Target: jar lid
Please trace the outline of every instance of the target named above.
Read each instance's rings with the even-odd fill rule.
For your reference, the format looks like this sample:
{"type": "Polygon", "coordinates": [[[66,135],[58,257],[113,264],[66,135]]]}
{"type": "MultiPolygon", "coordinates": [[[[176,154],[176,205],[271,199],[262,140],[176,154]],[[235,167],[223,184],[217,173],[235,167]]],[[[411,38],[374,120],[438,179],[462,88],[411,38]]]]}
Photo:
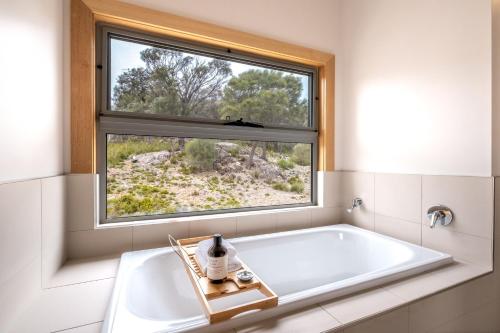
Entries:
{"type": "Polygon", "coordinates": [[[247,282],[251,281],[253,279],[254,275],[251,271],[245,270],[244,270],[237,273],[237,277],[240,281],[247,282]]]}

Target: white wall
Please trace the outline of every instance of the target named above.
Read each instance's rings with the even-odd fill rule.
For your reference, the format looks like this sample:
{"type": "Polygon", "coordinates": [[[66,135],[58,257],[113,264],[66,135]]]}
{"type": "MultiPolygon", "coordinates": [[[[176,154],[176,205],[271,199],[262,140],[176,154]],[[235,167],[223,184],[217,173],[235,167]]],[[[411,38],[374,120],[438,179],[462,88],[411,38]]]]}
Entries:
{"type": "Polygon", "coordinates": [[[340,6],[341,48],[343,62],[341,68],[342,104],[337,110],[336,168],[340,170],[356,170],[377,172],[491,176],[491,2],[487,0],[342,0],[340,6]]]}
{"type": "Polygon", "coordinates": [[[492,28],[492,76],[493,106],[492,129],[493,131],[492,136],[493,142],[492,146],[493,172],[493,176],[500,176],[500,39],[500,0],[492,0],[492,5],[493,11],[492,15],[493,19],[492,28]]]}
{"type": "Polygon", "coordinates": [[[17,0],[15,1],[0,1],[0,62],[1,66],[0,83],[0,183],[23,179],[45,177],[62,173],[63,169],[63,117],[62,104],[63,100],[62,85],[62,0],[17,0]]]}
{"type": "MultiPolygon", "coordinates": [[[[338,6],[339,0],[291,0],[283,1],[255,0],[251,1],[243,0],[213,0],[209,1],[187,0],[171,0],[167,1],[153,0],[121,0],[136,5],[182,16],[275,39],[332,53],[338,53],[338,6]]],[[[70,164],[69,147],[70,143],[69,130],[69,122],[65,123],[65,171],[70,172],[70,164]]],[[[65,2],[66,10],[69,16],[69,5],[65,2]]],[[[65,25],[65,30],[69,30],[69,20],[65,25]]],[[[69,47],[69,38],[67,38],[66,51],[69,47]]],[[[69,89],[65,94],[69,99],[69,89]]],[[[66,110],[69,119],[69,106],[66,110]]],[[[69,52],[65,59],[69,60],[69,52]]],[[[337,98],[336,103],[341,100],[337,98]]],[[[66,66],[68,71],[70,66],[66,66]]]]}
{"type": "Polygon", "coordinates": [[[338,0],[315,0],[309,1],[299,0],[275,1],[263,0],[213,0],[209,1],[189,0],[171,0],[167,1],[151,0],[122,0],[125,2],[186,17],[192,18],[219,25],[284,41],[333,53],[337,51],[338,0]]]}

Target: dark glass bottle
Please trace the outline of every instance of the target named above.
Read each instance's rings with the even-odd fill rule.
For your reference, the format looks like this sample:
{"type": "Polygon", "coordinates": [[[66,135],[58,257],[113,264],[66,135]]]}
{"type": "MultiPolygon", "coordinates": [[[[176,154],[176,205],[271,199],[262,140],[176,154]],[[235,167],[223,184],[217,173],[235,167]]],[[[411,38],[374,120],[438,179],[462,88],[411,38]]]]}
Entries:
{"type": "Polygon", "coordinates": [[[218,284],[222,283],[227,276],[228,259],[227,250],[222,244],[222,235],[216,233],[213,237],[213,244],[208,251],[208,257],[207,276],[212,283],[218,284]]]}

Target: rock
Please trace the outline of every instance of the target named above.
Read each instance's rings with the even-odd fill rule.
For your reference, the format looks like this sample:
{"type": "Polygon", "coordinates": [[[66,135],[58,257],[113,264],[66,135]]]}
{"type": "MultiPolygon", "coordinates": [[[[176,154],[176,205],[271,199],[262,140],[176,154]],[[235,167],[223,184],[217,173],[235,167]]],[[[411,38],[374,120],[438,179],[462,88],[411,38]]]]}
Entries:
{"type": "Polygon", "coordinates": [[[236,143],[224,142],[217,142],[215,148],[217,156],[216,160],[220,160],[219,161],[232,156],[231,153],[232,151],[236,151],[240,149],[239,145],[235,144],[236,143]]]}
{"type": "Polygon", "coordinates": [[[214,164],[214,168],[218,173],[223,174],[231,174],[241,172],[243,171],[243,167],[240,162],[236,161],[234,158],[229,157],[220,162],[215,162],[214,164]]]}
{"type": "Polygon", "coordinates": [[[234,143],[228,142],[219,142],[217,143],[216,144],[216,149],[218,148],[226,151],[230,151],[232,150],[239,149],[239,145],[234,143]]]}
{"type": "Polygon", "coordinates": [[[276,165],[264,160],[257,157],[254,157],[253,162],[253,166],[259,173],[260,177],[266,180],[271,181],[278,179],[276,178],[284,179],[284,177],[282,173],[280,168],[276,165]]]}
{"type": "Polygon", "coordinates": [[[169,159],[171,155],[171,153],[167,151],[159,151],[161,152],[142,153],[144,154],[134,155],[132,158],[132,162],[139,164],[142,166],[148,166],[152,164],[155,164],[163,162],[169,159]]]}

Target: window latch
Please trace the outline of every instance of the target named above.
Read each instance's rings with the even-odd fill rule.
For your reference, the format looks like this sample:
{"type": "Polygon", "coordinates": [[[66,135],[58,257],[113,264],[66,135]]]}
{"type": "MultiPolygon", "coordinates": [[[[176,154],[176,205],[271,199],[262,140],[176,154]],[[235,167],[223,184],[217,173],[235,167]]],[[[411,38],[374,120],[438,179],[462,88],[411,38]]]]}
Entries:
{"type": "MultiPolygon", "coordinates": [[[[263,125],[259,123],[247,122],[243,121],[243,118],[241,118],[235,121],[229,121],[224,123],[224,125],[233,126],[251,127],[258,128],[264,128],[264,126],[263,125]]],[[[225,119],[229,119],[229,116],[228,118],[225,119]]]]}

